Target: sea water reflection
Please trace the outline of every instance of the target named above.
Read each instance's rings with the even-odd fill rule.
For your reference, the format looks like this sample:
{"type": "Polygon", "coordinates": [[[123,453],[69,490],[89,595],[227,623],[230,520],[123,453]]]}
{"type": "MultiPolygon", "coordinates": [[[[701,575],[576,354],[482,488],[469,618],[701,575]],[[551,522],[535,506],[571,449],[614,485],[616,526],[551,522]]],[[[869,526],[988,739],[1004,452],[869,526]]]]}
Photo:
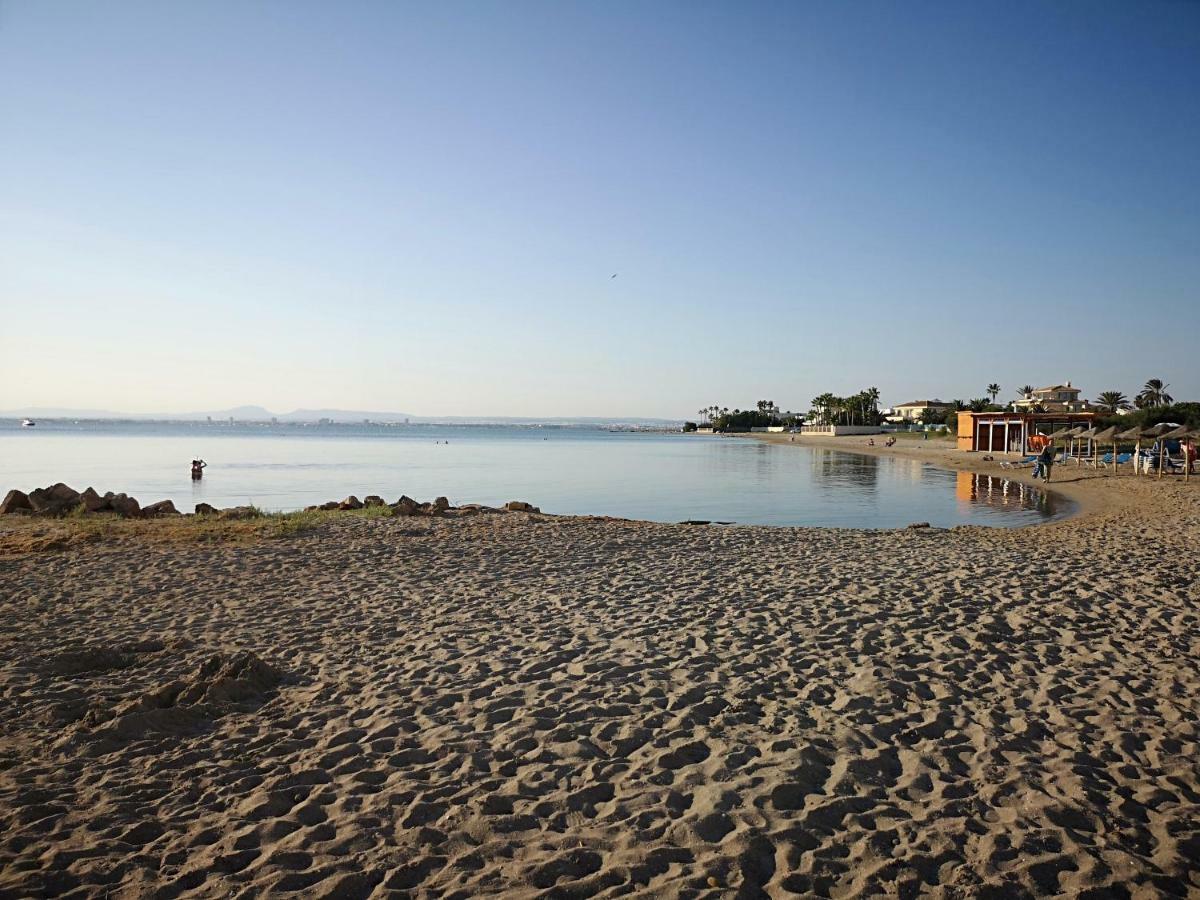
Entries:
{"type": "Polygon", "coordinates": [[[962,502],[982,504],[998,509],[1010,509],[1034,511],[1050,516],[1055,516],[1059,502],[1054,494],[1034,486],[995,475],[975,472],[957,471],[956,496],[962,502]]]}
{"type": "Polygon", "coordinates": [[[171,499],[183,511],[202,501],[220,507],[250,503],[272,510],[295,509],[332,499],[375,493],[393,500],[403,494],[426,500],[444,494],[454,503],[499,504],[512,499],[528,500],[550,513],[607,515],[660,521],[705,520],[755,524],[895,528],[920,520],[945,527],[962,524],[1019,525],[1035,523],[1065,511],[1051,494],[1002,479],[943,470],[909,458],[865,455],[824,448],[699,435],[614,433],[593,429],[452,426],[295,428],[122,423],[39,422],[37,429],[21,429],[18,422],[0,422],[0,488],[30,489],[62,481],[74,486],[126,492],[144,501],[171,499]],[[190,481],[188,460],[201,457],[210,463],[201,482],[190,481]]]}

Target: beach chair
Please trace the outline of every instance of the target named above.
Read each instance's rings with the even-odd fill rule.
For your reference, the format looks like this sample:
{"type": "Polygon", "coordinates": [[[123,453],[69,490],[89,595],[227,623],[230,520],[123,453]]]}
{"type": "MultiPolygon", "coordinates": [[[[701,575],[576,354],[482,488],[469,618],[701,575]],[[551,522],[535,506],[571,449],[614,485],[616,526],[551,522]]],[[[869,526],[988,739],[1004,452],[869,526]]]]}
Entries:
{"type": "Polygon", "coordinates": [[[1185,465],[1183,455],[1177,456],[1166,455],[1165,460],[1165,464],[1164,473],[1180,473],[1184,472],[1185,465]]]}
{"type": "MultiPolygon", "coordinates": [[[[1116,456],[1115,465],[1118,467],[1127,463],[1132,459],[1133,453],[1121,453],[1116,456]]],[[[1108,453],[1099,463],[1099,468],[1105,468],[1114,464],[1112,454],[1108,453]]]]}

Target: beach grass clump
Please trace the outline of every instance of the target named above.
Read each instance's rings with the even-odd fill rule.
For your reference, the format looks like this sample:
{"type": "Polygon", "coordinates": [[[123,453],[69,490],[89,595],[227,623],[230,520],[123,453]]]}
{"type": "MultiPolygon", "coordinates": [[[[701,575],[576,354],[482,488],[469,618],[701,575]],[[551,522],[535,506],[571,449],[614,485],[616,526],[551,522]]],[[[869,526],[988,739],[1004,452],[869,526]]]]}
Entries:
{"type": "Polygon", "coordinates": [[[311,532],[334,521],[355,518],[371,519],[389,517],[394,513],[390,506],[372,507],[355,510],[272,512],[251,505],[236,508],[235,514],[186,515],[149,519],[124,518],[108,513],[87,513],[82,506],[61,517],[50,518],[23,516],[11,516],[0,519],[0,556],[71,549],[82,544],[136,542],[169,545],[220,543],[250,543],[264,539],[287,538],[311,532]]]}

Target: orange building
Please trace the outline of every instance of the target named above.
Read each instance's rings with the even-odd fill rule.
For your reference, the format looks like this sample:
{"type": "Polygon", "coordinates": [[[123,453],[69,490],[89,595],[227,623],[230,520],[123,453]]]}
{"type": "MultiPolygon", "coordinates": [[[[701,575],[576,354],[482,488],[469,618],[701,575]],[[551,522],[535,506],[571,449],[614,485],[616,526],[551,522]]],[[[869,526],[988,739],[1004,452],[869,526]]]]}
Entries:
{"type": "Polygon", "coordinates": [[[958,416],[957,449],[968,451],[1023,454],[1035,452],[1031,446],[1030,439],[1037,435],[1048,435],[1063,428],[1079,426],[1090,427],[1095,419],[1095,412],[1080,412],[1034,413],[1005,411],[993,412],[981,412],[959,411],[958,416]]]}

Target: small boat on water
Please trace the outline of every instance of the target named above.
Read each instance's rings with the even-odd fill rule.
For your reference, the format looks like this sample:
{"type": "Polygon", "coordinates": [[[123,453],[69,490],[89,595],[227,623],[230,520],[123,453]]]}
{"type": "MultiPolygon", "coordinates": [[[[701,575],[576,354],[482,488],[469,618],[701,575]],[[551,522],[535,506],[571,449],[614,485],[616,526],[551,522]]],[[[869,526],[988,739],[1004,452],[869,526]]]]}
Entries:
{"type": "Polygon", "coordinates": [[[23,419],[21,423],[21,427],[28,428],[35,427],[36,423],[30,419],[23,419]]]}

